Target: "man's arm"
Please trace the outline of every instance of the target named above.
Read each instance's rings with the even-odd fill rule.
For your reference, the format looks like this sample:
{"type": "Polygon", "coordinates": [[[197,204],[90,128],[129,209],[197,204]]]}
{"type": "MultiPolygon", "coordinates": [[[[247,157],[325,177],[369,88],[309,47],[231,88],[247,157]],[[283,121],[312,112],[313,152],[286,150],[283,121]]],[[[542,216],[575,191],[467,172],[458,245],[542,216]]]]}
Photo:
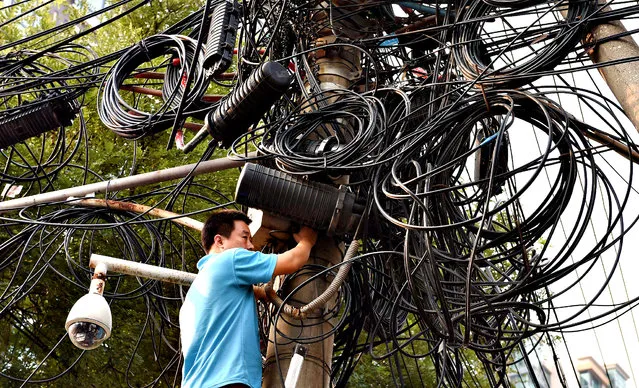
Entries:
{"type": "Polygon", "coordinates": [[[257,300],[266,300],[266,293],[264,287],[265,286],[259,286],[253,285],[254,298],[257,300]]]}
{"type": "Polygon", "coordinates": [[[303,266],[307,262],[312,248],[316,242],[317,238],[317,232],[310,228],[305,226],[303,226],[298,233],[294,234],[294,238],[297,243],[295,247],[277,256],[277,261],[273,275],[277,275],[288,274],[294,272],[303,266]]]}

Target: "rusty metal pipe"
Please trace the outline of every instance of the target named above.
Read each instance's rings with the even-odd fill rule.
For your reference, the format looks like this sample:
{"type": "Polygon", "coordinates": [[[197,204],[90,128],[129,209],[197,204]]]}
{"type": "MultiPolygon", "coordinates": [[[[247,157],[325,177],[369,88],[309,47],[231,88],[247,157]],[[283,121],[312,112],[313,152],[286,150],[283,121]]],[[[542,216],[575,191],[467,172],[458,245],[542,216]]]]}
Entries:
{"type": "Polygon", "coordinates": [[[158,97],[162,97],[162,90],[143,87],[139,86],[131,85],[122,85],[121,87],[120,85],[120,90],[129,91],[136,93],[154,96],[158,97]]]}
{"type": "MultiPolygon", "coordinates": [[[[162,90],[158,89],[149,88],[133,85],[122,85],[119,90],[130,91],[136,93],[154,96],[157,97],[162,97],[162,90]]],[[[206,102],[216,102],[222,99],[225,96],[219,95],[205,95],[200,99],[206,102]]]]}
{"type": "Polygon", "coordinates": [[[79,205],[87,207],[106,208],[125,211],[128,211],[140,214],[145,213],[152,216],[165,219],[169,219],[178,224],[200,232],[203,228],[204,223],[191,218],[182,216],[179,214],[162,209],[136,203],[110,200],[94,198],[88,198],[67,203],[70,205],[79,205]]]}
{"type": "MultiPolygon", "coordinates": [[[[48,203],[65,201],[72,197],[83,197],[89,194],[123,190],[166,181],[184,178],[190,174],[194,176],[228,169],[243,166],[245,161],[239,160],[234,160],[226,157],[194,164],[191,164],[147,173],[74,187],[12,200],[0,202],[0,214],[12,210],[18,210],[30,206],[48,203]]],[[[255,153],[249,153],[249,157],[255,156],[255,153]]]]}
{"type": "MultiPolygon", "coordinates": [[[[138,73],[133,76],[133,78],[148,79],[164,79],[166,73],[156,72],[141,72],[143,73],[138,73]]],[[[232,72],[230,73],[224,73],[214,76],[213,79],[218,80],[234,80],[237,76],[237,72],[232,72]]]]}

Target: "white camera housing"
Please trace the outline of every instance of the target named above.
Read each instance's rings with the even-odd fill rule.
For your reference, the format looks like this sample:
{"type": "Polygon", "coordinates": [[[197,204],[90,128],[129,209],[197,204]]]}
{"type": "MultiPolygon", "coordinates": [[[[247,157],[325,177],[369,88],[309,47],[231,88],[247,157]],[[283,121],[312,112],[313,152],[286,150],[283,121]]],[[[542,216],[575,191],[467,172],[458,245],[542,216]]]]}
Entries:
{"type": "Polygon", "coordinates": [[[102,295],[102,292],[104,284],[103,280],[94,278],[92,281],[90,292],[79,299],[72,308],[67,317],[65,328],[73,344],[79,348],[85,350],[95,349],[110,337],[112,328],[112,316],[109,304],[102,295]]]}

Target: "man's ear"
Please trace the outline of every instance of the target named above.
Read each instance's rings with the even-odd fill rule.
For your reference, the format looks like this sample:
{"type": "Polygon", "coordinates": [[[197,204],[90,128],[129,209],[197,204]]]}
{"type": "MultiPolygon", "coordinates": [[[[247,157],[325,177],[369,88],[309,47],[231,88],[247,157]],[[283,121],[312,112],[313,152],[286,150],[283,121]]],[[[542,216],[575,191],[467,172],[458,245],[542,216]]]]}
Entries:
{"type": "Polygon", "coordinates": [[[220,234],[216,234],[214,237],[214,245],[221,247],[223,244],[223,238],[220,234]]]}

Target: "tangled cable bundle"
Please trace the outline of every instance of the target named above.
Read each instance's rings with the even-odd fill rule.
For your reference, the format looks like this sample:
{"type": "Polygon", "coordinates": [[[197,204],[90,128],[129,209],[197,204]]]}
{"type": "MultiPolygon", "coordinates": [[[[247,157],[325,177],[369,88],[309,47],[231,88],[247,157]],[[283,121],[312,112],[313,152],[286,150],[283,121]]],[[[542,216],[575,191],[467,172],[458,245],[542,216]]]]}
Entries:
{"type": "Polygon", "coordinates": [[[386,119],[383,106],[377,98],[346,91],[335,91],[338,97],[332,102],[328,101],[320,110],[307,112],[299,111],[290,112],[283,122],[276,126],[272,126],[265,131],[264,138],[259,145],[264,154],[272,156],[283,171],[300,172],[326,171],[337,174],[346,171],[351,172],[373,165],[384,143],[386,119]]]}
{"type": "MultiPolygon", "coordinates": [[[[561,322],[549,323],[549,302],[566,292],[567,288],[550,297],[546,288],[581,266],[590,268],[595,256],[589,254],[582,260],[568,264],[587,228],[595,207],[597,186],[612,187],[598,167],[593,145],[586,136],[593,127],[577,120],[544,94],[531,94],[515,90],[489,92],[485,95],[467,99],[460,109],[443,109],[441,115],[432,118],[433,124],[424,126],[424,133],[405,140],[404,153],[377,171],[374,182],[377,210],[389,222],[407,229],[404,250],[405,271],[411,275],[406,284],[423,322],[428,325],[431,334],[453,346],[463,343],[485,357],[500,353],[500,363],[505,363],[513,347],[539,330],[580,325],[576,314],[561,322]],[[522,122],[528,123],[540,146],[535,152],[513,165],[498,147],[510,147],[505,138],[514,139],[513,128],[522,136],[522,122]],[[486,175],[474,176],[466,170],[477,161],[468,160],[482,155],[481,148],[492,145],[486,175]],[[566,208],[581,204],[578,215],[565,216],[566,208]],[[527,190],[533,190],[535,201],[522,203],[527,190]],[[547,184],[546,193],[539,191],[538,179],[547,184]],[[560,224],[563,232],[558,241],[553,238],[560,224]],[[555,244],[552,256],[546,249],[555,244]],[[582,190],[578,190],[580,180],[585,181],[582,190]],[[543,246],[537,244],[542,239],[546,240],[543,246]]],[[[594,248],[600,255],[599,246],[610,248],[618,242],[608,245],[613,229],[623,236],[628,233],[618,217],[610,220],[594,248]]],[[[608,198],[609,203],[616,203],[619,208],[610,210],[614,214],[622,214],[630,191],[629,185],[621,198],[608,198]]],[[[575,90],[554,88],[553,94],[573,94],[575,90]]],[[[591,100],[592,96],[581,90],[591,106],[606,107],[591,100]]],[[[619,140],[629,142],[623,134],[619,140]]],[[[633,166],[628,162],[631,175],[633,166]]]]}
{"type": "Polygon", "coordinates": [[[2,134],[0,146],[4,166],[0,182],[15,184],[40,182],[35,192],[42,192],[52,188],[55,177],[64,167],[68,165],[85,143],[85,120],[80,108],[83,95],[96,82],[99,69],[94,65],[85,65],[96,60],[97,54],[88,47],[75,44],[67,44],[43,55],[38,51],[24,50],[6,55],[0,58],[0,88],[2,97],[0,101],[0,130],[2,134]]]}
{"type": "Polygon", "coordinates": [[[455,22],[462,24],[452,32],[452,51],[460,71],[468,80],[475,81],[482,86],[504,88],[518,87],[530,83],[561,63],[576,46],[587,30],[587,21],[595,9],[595,3],[587,1],[571,1],[559,3],[555,5],[545,4],[534,6],[534,9],[524,8],[509,9],[497,8],[482,1],[468,1],[461,6],[455,22]],[[485,34],[489,27],[499,19],[505,24],[515,23],[514,18],[532,18],[529,25],[523,25],[510,31],[485,34]],[[557,21],[554,14],[560,10],[566,13],[565,21],[557,21]]]}
{"type": "MultiPolygon", "coordinates": [[[[185,77],[192,62],[196,57],[194,53],[196,45],[194,40],[185,36],[167,35],[160,34],[145,39],[122,55],[120,59],[110,70],[107,74],[99,90],[98,112],[103,123],[110,129],[120,136],[131,139],[136,139],[146,135],[164,131],[176,121],[175,110],[183,97],[186,101],[186,114],[189,109],[199,109],[199,105],[208,85],[205,74],[201,66],[197,66],[193,79],[193,83],[187,95],[183,96],[186,85],[185,77]],[[154,60],[163,60],[167,55],[171,58],[162,92],[163,104],[155,109],[151,109],[129,102],[121,95],[119,91],[129,77],[141,66],[154,60]],[[176,66],[177,70],[171,69],[176,66]]],[[[197,56],[198,63],[203,62],[203,54],[201,51],[197,56]]]]}
{"type": "MultiPolygon", "coordinates": [[[[225,3],[215,0],[138,43],[100,57],[75,41],[89,33],[52,42],[44,39],[62,28],[13,44],[0,45],[0,50],[34,46],[0,56],[0,130],[8,119],[45,104],[66,103],[79,118],[72,122],[56,115],[50,133],[3,147],[2,184],[28,184],[29,195],[69,186],[67,174],[79,172],[85,182],[125,175],[123,171],[93,171],[82,106],[85,93],[98,86],[97,111],[103,124],[121,137],[154,143],[168,127],[178,131],[191,118],[204,121],[216,141],[223,140],[233,158],[260,163],[297,177],[336,185],[366,206],[352,246],[341,236],[325,237],[325,242],[348,259],[340,263],[317,262],[281,279],[277,305],[258,304],[261,339],[267,343],[332,344],[333,359],[306,358],[327,370],[334,386],[384,384],[403,386],[513,386],[531,375],[538,348],[549,348],[559,369],[557,335],[591,329],[630,313],[639,300],[639,295],[627,294],[613,301],[606,299],[612,284],[622,284],[630,237],[637,231],[637,137],[620,108],[602,93],[591,69],[607,64],[589,62],[587,54],[608,40],[594,42],[587,32],[599,23],[636,17],[639,6],[627,1],[614,2],[611,9],[593,1],[481,0],[441,3],[418,1],[397,2],[265,0],[225,3]],[[225,46],[230,35],[216,37],[229,70],[210,78],[204,66],[208,26],[225,18],[213,11],[227,6],[239,20],[236,47],[225,46]],[[302,292],[341,277],[346,267],[349,273],[324,308],[294,317],[286,312],[299,305],[302,292]],[[265,78],[265,62],[281,73],[281,86],[267,106],[240,105],[265,78]],[[216,86],[235,87],[221,105],[202,97],[216,86]],[[364,380],[370,364],[388,376],[385,382],[364,380]]],[[[0,336],[0,376],[13,382],[41,384],[109,364],[119,385],[176,386],[181,376],[178,311],[187,288],[110,273],[105,294],[117,316],[128,316],[133,322],[116,321],[121,337],[112,337],[102,354],[88,357],[63,340],[59,316],[41,306],[55,293],[60,305],[69,306],[85,291],[91,275],[86,258],[95,253],[192,272],[201,253],[197,235],[172,221],[154,219],[159,207],[202,219],[201,212],[233,204],[216,189],[223,175],[195,179],[191,174],[174,185],[106,193],[106,199],[150,207],[141,214],[115,206],[89,207],[87,199],[40,204],[1,215],[0,272],[0,333],[11,330],[10,340],[0,336]],[[31,348],[27,361],[18,364],[10,349],[31,348]],[[112,359],[111,349],[127,357],[112,359]]],[[[264,354],[267,368],[275,366],[283,383],[286,355],[273,348],[264,354]]],[[[104,26],[148,3],[124,1],[110,9],[114,19],[103,19],[104,26]]],[[[271,232],[261,250],[276,253],[291,235],[279,230],[271,232]]],[[[213,157],[215,147],[191,148],[200,162],[213,157]]],[[[234,31],[236,26],[218,25],[212,31],[234,31]]]]}
{"type": "MultiPolygon", "coordinates": [[[[178,55],[174,55],[166,69],[164,83],[162,87],[162,97],[165,102],[169,102],[172,109],[177,109],[183,97],[187,76],[185,66],[178,66],[182,61],[178,55]]],[[[202,72],[202,66],[203,56],[199,55],[197,61],[194,83],[187,99],[187,107],[192,105],[192,109],[205,109],[208,107],[200,100],[205,92],[208,85],[205,75],[202,72]]],[[[195,40],[188,40],[186,47],[186,65],[193,63],[197,44],[195,40]]]]}

